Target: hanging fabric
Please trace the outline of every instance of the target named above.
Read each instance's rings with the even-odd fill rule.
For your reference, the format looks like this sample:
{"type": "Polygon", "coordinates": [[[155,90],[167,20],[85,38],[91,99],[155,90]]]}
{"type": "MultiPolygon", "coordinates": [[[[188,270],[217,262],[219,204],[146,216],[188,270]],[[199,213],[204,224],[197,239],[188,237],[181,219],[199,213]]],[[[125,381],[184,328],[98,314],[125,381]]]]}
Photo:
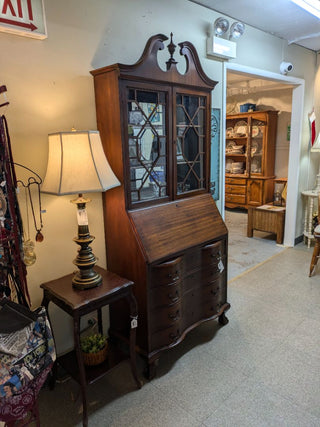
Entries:
{"type": "Polygon", "coordinates": [[[8,300],[4,299],[0,302],[0,421],[11,422],[24,419],[35,406],[39,392],[47,377],[56,359],[56,352],[50,324],[44,307],[32,311],[25,307],[8,300]]]}
{"type": "MultiPolygon", "coordinates": [[[[6,118],[3,114],[0,118],[0,222],[0,298],[5,296],[10,297],[23,305],[29,307],[30,302],[30,298],[27,286],[26,274],[26,267],[23,261],[23,229],[20,211],[16,192],[17,182],[12,155],[10,140],[6,118]]],[[[4,91],[5,86],[0,86],[0,92],[4,91]]]]}
{"type": "Polygon", "coordinates": [[[311,147],[312,147],[315,141],[316,137],[316,126],[315,122],[316,118],[314,110],[313,110],[309,116],[310,130],[310,135],[311,147]]]}

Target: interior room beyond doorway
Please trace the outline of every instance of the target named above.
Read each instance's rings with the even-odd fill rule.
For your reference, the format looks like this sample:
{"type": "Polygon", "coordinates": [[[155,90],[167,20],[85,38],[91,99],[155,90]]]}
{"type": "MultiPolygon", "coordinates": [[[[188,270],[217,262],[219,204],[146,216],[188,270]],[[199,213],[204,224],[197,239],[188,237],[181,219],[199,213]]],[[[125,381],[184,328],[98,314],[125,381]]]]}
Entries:
{"type": "MultiPolygon", "coordinates": [[[[232,70],[227,70],[226,101],[226,128],[230,125],[241,129],[241,117],[234,120],[227,120],[233,115],[249,109],[260,111],[278,111],[274,144],[274,154],[268,157],[268,167],[274,177],[278,179],[288,179],[288,174],[292,104],[292,91],[294,86],[277,81],[262,78],[258,76],[232,70]]],[[[228,209],[225,213],[226,225],[230,221],[234,222],[238,215],[240,228],[246,237],[246,227],[243,227],[243,221],[247,219],[247,196],[242,184],[239,188],[239,198],[240,204],[229,203],[228,191],[236,192],[236,187],[227,185],[237,177],[240,184],[242,174],[250,179],[250,172],[258,172],[259,165],[255,165],[252,154],[257,147],[251,147],[251,164],[245,163],[241,157],[230,155],[227,146],[233,144],[233,139],[228,139],[228,133],[231,129],[226,129],[226,146],[225,165],[226,177],[225,198],[227,207],[236,209],[228,209]]],[[[270,179],[268,193],[263,196],[267,202],[273,202],[275,192],[284,190],[282,186],[270,179]]],[[[276,245],[275,236],[263,233],[261,241],[276,245]]],[[[232,201],[238,200],[236,196],[231,196],[232,201]]],[[[241,140],[237,144],[241,152],[241,140]]],[[[248,156],[244,149],[244,156],[248,156]]],[[[246,187],[249,180],[245,180],[246,187]]],[[[230,227],[230,231],[234,230],[234,227],[230,227]]],[[[254,131],[260,127],[255,126],[254,131]]],[[[264,148],[269,149],[267,144],[264,148]]],[[[282,204],[286,203],[282,199],[282,204]]]]}

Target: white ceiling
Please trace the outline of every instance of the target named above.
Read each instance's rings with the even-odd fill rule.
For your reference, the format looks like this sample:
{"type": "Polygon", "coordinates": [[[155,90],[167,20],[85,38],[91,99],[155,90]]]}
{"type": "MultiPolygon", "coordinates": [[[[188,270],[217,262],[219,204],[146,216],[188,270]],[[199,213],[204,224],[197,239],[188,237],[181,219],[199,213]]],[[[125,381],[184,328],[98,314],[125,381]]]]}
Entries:
{"type": "Polygon", "coordinates": [[[189,0],[207,7],[229,17],[284,39],[288,41],[289,44],[294,43],[314,51],[320,51],[320,20],[304,10],[289,0],[194,0],[189,0]]]}
{"type": "Polygon", "coordinates": [[[263,79],[259,77],[244,73],[233,71],[228,70],[227,75],[227,97],[234,95],[236,96],[240,94],[248,95],[259,92],[259,93],[267,91],[269,92],[272,91],[286,90],[293,87],[292,85],[288,84],[284,84],[278,81],[269,80],[263,79]]]}

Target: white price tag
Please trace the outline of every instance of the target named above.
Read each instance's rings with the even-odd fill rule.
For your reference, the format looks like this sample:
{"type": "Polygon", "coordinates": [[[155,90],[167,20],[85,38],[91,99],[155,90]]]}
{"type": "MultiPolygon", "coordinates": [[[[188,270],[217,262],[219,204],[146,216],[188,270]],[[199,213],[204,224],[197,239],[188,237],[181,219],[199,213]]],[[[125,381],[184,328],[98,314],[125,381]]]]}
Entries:
{"type": "Polygon", "coordinates": [[[220,273],[224,271],[224,265],[221,259],[218,264],[218,266],[220,273]]]}
{"type": "Polygon", "coordinates": [[[133,328],[137,328],[138,324],[137,317],[133,317],[131,320],[131,326],[132,330],[133,328]]]}

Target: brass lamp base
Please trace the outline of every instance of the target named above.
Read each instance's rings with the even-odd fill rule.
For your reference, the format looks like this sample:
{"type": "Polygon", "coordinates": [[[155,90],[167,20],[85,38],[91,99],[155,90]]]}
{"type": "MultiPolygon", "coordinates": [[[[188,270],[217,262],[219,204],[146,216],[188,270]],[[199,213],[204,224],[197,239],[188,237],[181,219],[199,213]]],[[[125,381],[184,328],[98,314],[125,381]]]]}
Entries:
{"type": "Polygon", "coordinates": [[[101,275],[93,270],[93,268],[96,263],[96,259],[91,249],[90,245],[94,239],[94,236],[90,235],[86,217],[85,205],[89,200],[83,198],[81,194],[79,194],[79,198],[71,202],[77,204],[78,212],[78,236],[73,239],[80,247],[77,257],[73,262],[79,269],[75,274],[72,281],[72,285],[75,289],[84,290],[92,288],[101,285],[102,281],[101,275]],[[80,222],[81,216],[86,218],[80,222]]]}
{"type": "Polygon", "coordinates": [[[91,269],[90,270],[84,271],[81,270],[75,274],[72,280],[72,284],[73,288],[81,290],[84,290],[96,287],[101,285],[102,281],[102,278],[100,274],[91,269]]]}

